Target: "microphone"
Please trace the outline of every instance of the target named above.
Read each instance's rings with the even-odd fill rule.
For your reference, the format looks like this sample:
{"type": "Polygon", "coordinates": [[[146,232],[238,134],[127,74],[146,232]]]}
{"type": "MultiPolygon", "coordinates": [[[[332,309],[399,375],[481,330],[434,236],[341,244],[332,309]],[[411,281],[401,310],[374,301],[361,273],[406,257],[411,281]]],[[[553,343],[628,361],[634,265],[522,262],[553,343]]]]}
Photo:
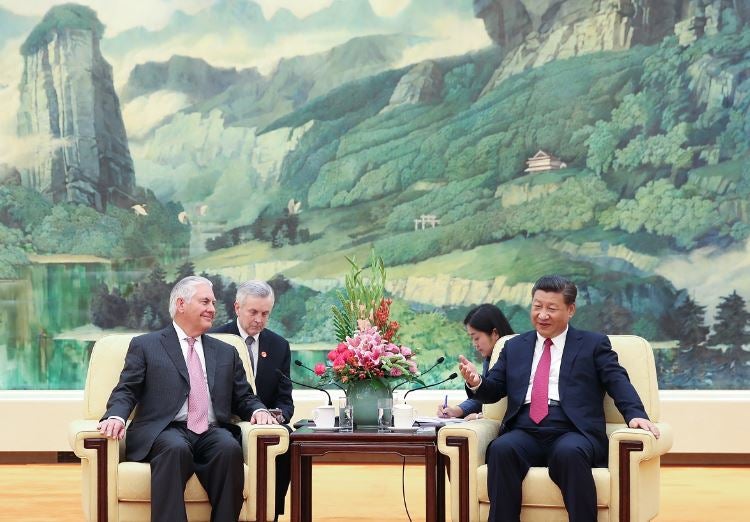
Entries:
{"type": "MultiPolygon", "coordinates": [[[[444,356],[440,356],[435,363],[421,374],[422,376],[428,373],[437,366],[445,361],[445,357],[444,356]]],[[[392,394],[397,388],[411,381],[407,380],[405,380],[396,385],[391,391],[392,394]]]]}
{"type": "Polygon", "coordinates": [[[459,375],[455,372],[449,375],[450,376],[443,380],[436,383],[431,384],[422,386],[408,390],[404,395],[403,400],[405,401],[407,396],[412,392],[415,391],[431,387],[437,386],[446,382],[450,380],[454,379],[459,375]]]}
{"type": "Polygon", "coordinates": [[[328,391],[323,388],[310,385],[299,382],[293,380],[282,372],[278,367],[276,371],[280,376],[294,384],[324,392],[328,399],[328,405],[332,405],[332,400],[330,395],[328,391]]]}
{"type": "MultiPolygon", "coordinates": [[[[309,371],[313,373],[317,376],[317,375],[314,370],[305,365],[298,359],[297,358],[294,362],[295,365],[304,368],[309,371]]],[[[343,391],[345,391],[344,392],[346,396],[346,390],[340,385],[334,381],[331,381],[331,383],[343,391]]]]}
{"type": "Polygon", "coordinates": [[[298,359],[297,358],[294,362],[295,365],[306,369],[307,370],[313,373],[315,373],[313,369],[305,365],[298,359]]]}

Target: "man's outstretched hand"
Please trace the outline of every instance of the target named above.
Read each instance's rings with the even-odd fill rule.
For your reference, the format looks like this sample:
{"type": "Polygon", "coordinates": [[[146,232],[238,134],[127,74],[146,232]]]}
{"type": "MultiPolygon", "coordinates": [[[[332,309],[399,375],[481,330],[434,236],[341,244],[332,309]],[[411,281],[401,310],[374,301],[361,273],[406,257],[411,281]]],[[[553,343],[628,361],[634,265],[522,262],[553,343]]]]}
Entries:
{"type": "Polygon", "coordinates": [[[459,355],[459,370],[462,376],[470,388],[473,388],[477,386],[481,383],[481,377],[475,365],[472,363],[462,355],[459,355]]]}

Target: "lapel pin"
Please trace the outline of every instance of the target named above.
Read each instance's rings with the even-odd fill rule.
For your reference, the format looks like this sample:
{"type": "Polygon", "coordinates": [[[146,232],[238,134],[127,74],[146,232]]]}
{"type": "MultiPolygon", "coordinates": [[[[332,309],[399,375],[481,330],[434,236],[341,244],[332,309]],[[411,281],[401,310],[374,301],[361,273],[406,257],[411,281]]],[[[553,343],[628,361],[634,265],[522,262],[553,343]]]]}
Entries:
{"type": "Polygon", "coordinates": [[[261,353],[261,357],[266,358],[267,356],[267,352],[263,351],[261,353]]]}

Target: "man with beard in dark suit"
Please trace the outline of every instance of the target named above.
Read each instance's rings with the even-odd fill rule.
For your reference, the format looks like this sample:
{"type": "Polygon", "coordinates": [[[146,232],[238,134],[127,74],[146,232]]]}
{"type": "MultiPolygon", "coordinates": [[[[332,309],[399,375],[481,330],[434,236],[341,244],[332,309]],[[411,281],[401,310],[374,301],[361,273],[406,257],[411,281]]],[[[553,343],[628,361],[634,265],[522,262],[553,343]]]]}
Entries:
{"type": "Polygon", "coordinates": [[[577,522],[597,522],[596,491],[591,468],[606,466],[608,449],[603,402],[605,392],[610,395],[629,427],[647,430],[658,438],[659,430],[648,418],[640,399],[605,335],[575,329],[568,324],[576,309],[577,288],[572,282],[559,276],[543,276],[532,288],[531,321],[535,329],[519,335],[507,341],[496,363],[484,378],[464,356],[459,356],[459,367],[470,395],[484,403],[493,403],[507,396],[507,409],[498,436],[487,449],[488,487],[490,502],[490,522],[520,521],[523,480],[531,466],[548,467],[550,477],[560,488],[570,520],[577,522]]]}
{"type": "Polygon", "coordinates": [[[252,392],[239,356],[234,347],[204,334],[211,327],[215,312],[215,299],[210,280],[191,275],[179,281],[171,291],[169,309],[174,323],[160,331],[135,337],[130,344],[120,378],[109,399],[106,412],[98,427],[101,433],[110,438],[121,439],[125,436],[125,421],[137,405],[135,416],[127,429],[126,459],[149,462],[151,469],[151,520],[157,522],[187,522],[184,501],[184,488],[194,472],[210,497],[212,522],[234,522],[238,520],[243,500],[243,459],[238,427],[230,422],[233,414],[254,424],[278,424],[276,420],[252,392]]]}
{"type": "MultiPolygon", "coordinates": [[[[230,333],[241,336],[248,347],[249,354],[254,373],[256,394],[267,408],[281,410],[276,419],[282,424],[287,424],[293,416],[294,410],[292,395],[292,384],[289,380],[291,353],[288,341],[266,327],[275,302],[273,290],[265,281],[252,280],[242,283],[237,290],[235,304],[236,319],[211,330],[212,333],[230,333]],[[283,378],[277,370],[281,371],[287,378],[283,378]]],[[[276,458],[276,517],[284,512],[285,497],[290,481],[290,457],[288,452],[276,458]]]]}

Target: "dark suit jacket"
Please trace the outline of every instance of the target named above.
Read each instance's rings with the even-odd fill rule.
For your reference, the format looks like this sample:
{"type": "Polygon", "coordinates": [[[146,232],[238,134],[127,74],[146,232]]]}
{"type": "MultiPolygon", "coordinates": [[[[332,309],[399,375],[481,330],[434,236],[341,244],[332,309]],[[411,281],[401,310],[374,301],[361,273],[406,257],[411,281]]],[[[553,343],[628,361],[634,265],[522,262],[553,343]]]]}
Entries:
{"type": "MultiPolygon", "coordinates": [[[[186,364],[175,329],[171,324],[163,330],[135,337],[130,344],[119,380],[110,397],[104,417],[117,416],[127,419],[136,405],[138,406],[134,417],[127,430],[126,456],[128,460],[141,461],[147,456],[155,439],[175,417],[188,397],[189,389],[189,378],[186,364]]],[[[221,341],[204,335],[202,339],[209,390],[217,422],[237,435],[239,430],[230,420],[233,413],[248,421],[256,409],[263,408],[263,404],[252,392],[247,380],[243,365],[234,347],[221,341]]]]}
{"type": "MultiPolygon", "coordinates": [[[[289,342],[281,336],[268,329],[264,329],[259,333],[258,360],[255,372],[255,389],[259,398],[267,408],[281,408],[286,422],[292,418],[294,411],[294,406],[292,396],[292,384],[289,379],[291,354],[289,342]],[[288,379],[281,378],[277,372],[278,368],[288,379]]],[[[223,325],[210,329],[210,333],[228,333],[240,335],[236,319],[223,325]]]]}
{"type": "MultiPolygon", "coordinates": [[[[608,441],[606,436],[603,400],[605,391],[611,396],[627,423],[634,417],[647,418],[643,405],[631,383],[625,369],[620,365],[607,337],[601,334],[579,330],[569,326],[561,362],[559,382],[560,403],[564,412],[576,428],[591,441],[594,447],[596,466],[606,466],[608,441]]],[[[536,339],[536,331],[530,331],[508,340],[497,361],[474,395],[479,400],[485,403],[496,402],[507,395],[508,406],[501,428],[501,433],[515,417],[523,405],[529,384],[533,356],[536,339]]]]}

